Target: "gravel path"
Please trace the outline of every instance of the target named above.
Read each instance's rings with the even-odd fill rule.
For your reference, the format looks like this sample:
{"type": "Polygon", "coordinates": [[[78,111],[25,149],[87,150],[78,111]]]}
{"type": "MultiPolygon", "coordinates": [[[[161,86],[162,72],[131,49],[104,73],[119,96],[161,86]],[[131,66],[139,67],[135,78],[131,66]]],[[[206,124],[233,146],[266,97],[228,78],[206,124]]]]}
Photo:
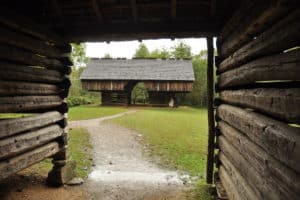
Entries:
{"type": "Polygon", "coordinates": [[[79,127],[86,128],[90,134],[94,157],[95,166],[86,183],[87,190],[90,195],[90,199],[97,200],[184,200],[185,192],[189,186],[185,186],[180,178],[180,175],[175,171],[164,170],[160,168],[145,157],[143,145],[139,142],[141,139],[141,135],[134,131],[120,126],[109,123],[102,122],[109,119],[120,117],[137,111],[131,109],[130,111],[112,116],[89,120],[75,121],[70,122],[70,127],[73,128],[79,127]]]}

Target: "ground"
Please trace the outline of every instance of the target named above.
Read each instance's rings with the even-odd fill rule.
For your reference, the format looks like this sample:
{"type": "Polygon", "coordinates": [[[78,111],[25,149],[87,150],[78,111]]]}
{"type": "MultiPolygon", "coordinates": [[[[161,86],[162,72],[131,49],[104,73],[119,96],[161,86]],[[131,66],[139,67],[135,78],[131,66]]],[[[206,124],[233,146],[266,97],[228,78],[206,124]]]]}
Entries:
{"type": "MultiPolygon", "coordinates": [[[[191,184],[185,184],[191,180],[186,172],[198,179],[204,176],[203,164],[205,149],[198,146],[205,146],[206,136],[202,138],[199,132],[203,120],[205,124],[205,110],[185,108],[175,111],[171,109],[146,109],[135,111],[128,111],[126,115],[122,114],[115,114],[128,110],[124,108],[106,108],[106,111],[97,113],[101,116],[115,115],[114,116],[97,119],[70,122],[70,126],[72,130],[71,136],[72,150],[76,152],[74,159],[80,162],[76,173],[83,178],[88,174],[91,163],[88,144],[85,144],[86,148],[76,150],[76,143],[87,140],[85,131],[89,131],[93,148],[94,165],[92,172],[84,185],[77,187],[65,187],[57,189],[44,187],[44,181],[47,173],[34,173],[51,166],[49,162],[40,163],[38,171],[36,166],[0,183],[1,190],[0,199],[57,199],[57,193],[61,199],[112,199],[143,199],[147,200],[158,199],[194,199],[194,194],[199,196],[200,200],[210,199],[207,186],[200,184],[195,191],[191,184]],[[165,126],[164,131],[155,131],[155,127],[165,126]],[[173,146],[165,145],[175,143],[179,138],[180,142],[173,146]],[[149,121],[153,123],[148,128],[149,121]],[[159,144],[155,138],[159,138],[159,144]],[[28,182],[32,183],[28,188],[28,182]]],[[[78,107],[73,113],[73,119],[85,119],[82,114],[87,110],[91,110],[91,107],[78,107]]],[[[98,115],[88,114],[90,118],[94,118],[98,115]]]]}

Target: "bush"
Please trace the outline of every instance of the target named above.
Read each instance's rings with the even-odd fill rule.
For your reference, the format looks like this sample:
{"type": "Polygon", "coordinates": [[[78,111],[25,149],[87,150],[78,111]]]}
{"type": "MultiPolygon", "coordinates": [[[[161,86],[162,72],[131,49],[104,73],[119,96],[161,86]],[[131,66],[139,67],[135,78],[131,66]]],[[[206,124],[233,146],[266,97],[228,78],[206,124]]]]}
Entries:
{"type": "Polygon", "coordinates": [[[85,97],[76,97],[72,96],[68,98],[67,101],[69,107],[72,107],[82,105],[91,104],[92,102],[89,98],[85,97]]]}

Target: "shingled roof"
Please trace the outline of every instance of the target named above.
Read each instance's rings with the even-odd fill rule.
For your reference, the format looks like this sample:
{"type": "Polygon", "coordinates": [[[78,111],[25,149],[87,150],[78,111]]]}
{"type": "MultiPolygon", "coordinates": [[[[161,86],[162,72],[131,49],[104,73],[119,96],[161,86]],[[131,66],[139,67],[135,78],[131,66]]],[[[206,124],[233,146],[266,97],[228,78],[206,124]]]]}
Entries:
{"type": "Polygon", "coordinates": [[[92,58],[86,68],[83,72],[81,76],[81,80],[147,80],[170,81],[195,81],[194,74],[192,64],[190,60],[170,60],[148,59],[133,59],[129,60],[123,59],[96,59],[92,58]]]}

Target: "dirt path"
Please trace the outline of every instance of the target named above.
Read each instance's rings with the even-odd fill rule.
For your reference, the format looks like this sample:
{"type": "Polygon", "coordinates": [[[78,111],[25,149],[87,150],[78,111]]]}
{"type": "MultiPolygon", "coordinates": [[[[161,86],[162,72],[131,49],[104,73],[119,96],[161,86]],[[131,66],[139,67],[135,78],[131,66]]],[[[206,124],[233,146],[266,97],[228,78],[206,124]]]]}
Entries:
{"type": "Polygon", "coordinates": [[[95,166],[93,170],[85,184],[87,190],[90,195],[90,199],[97,200],[184,200],[185,196],[184,191],[188,188],[183,183],[178,172],[165,170],[160,168],[145,158],[143,147],[139,140],[141,140],[141,135],[134,131],[123,127],[108,123],[102,121],[137,112],[131,109],[130,111],[112,116],[90,120],[74,121],[69,123],[71,128],[82,127],[87,129],[91,136],[91,141],[93,146],[93,150],[95,162],[95,166]]]}

